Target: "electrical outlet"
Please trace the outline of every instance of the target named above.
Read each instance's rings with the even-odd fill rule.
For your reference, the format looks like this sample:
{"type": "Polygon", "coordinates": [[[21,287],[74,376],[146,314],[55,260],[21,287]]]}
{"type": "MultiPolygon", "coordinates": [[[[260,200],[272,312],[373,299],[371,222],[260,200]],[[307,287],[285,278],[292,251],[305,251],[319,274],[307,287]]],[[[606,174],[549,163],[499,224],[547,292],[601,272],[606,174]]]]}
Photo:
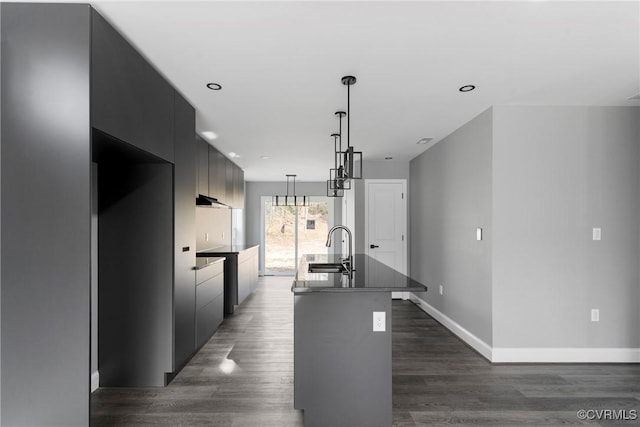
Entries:
{"type": "Polygon", "coordinates": [[[599,309],[595,308],[593,309],[591,309],[591,321],[594,322],[599,322],[599,309]]]}
{"type": "Polygon", "coordinates": [[[209,235],[208,233],[204,233],[204,237],[205,241],[209,241],[209,235]]]}
{"type": "Polygon", "coordinates": [[[373,312],[373,331],[385,331],[386,329],[386,313],[384,312],[373,312]]]}
{"type": "Polygon", "coordinates": [[[225,233],[223,230],[222,235],[222,239],[226,238],[225,237],[225,233]]]}
{"type": "Polygon", "coordinates": [[[439,294],[442,295],[443,295],[443,285],[439,285],[439,294]]]}

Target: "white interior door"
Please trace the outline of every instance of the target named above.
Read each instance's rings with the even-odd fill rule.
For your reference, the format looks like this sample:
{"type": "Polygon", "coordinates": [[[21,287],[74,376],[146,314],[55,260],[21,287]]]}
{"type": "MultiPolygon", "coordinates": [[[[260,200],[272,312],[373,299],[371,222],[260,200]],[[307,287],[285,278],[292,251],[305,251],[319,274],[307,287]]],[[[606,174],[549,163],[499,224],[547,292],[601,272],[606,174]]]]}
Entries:
{"type": "MultiPolygon", "coordinates": [[[[365,250],[368,255],[384,264],[406,275],[406,219],[407,215],[406,208],[406,180],[365,180],[365,201],[366,205],[365,218],[365,250]]],[[[408,293],[394,292],[392,298],[408,298],[408,293]]],[[[375,278],[375,272],[371,272],[375,278]]]]}

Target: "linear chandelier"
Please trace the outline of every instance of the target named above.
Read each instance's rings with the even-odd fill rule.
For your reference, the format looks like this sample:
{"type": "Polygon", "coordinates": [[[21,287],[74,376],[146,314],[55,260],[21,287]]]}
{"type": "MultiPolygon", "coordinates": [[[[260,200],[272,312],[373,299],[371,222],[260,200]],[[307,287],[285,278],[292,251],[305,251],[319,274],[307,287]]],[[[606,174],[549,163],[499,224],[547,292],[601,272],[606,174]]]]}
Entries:
{"type": "Polygon", "coordinates": [[[347,112],[339,111],[334,114],[339,118],[339,132],[331,135],[334,139],[334,168],[330,168],[330,176],[327,182],[327,197],[344,197],[344,190],[351,189],[351,179],[362,179],[362,152],[356,151],[350,142],[350,87],[356,83],[356,77],[352,76],[344,76],[341,80],[342,84],[347,86],[347,112]],[[346,116],[347,120],[347,129],[346,146],[343,152],[342,135],[342,118],[346,116]]]}
{"type": "Polygon", "coordinates": [[[288,206],[305,207],[309,206],[309,196],[296,196],[295,181],[297,175],[293,174],[287,174],[286,177],[287,185],[286,195],[278,195],[272,196],[272,206],[288,206]],[[293,195],[290,195],[289,188],[290,190],[290,179],[293,178],[293,195]]]}

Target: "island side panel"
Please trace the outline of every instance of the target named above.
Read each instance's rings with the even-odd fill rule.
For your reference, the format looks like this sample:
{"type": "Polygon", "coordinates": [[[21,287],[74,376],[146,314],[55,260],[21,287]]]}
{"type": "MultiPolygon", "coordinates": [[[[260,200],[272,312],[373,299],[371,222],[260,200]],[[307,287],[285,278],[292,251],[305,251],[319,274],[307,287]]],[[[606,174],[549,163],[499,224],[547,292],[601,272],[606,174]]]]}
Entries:
{"type": "Polygon", "coordinates": [[[392,346],[391,323],[391,292],[311,292],[294,296],[294,408],[304,410],[305,426],[390,426],[392,422],[392,346]],[[373,333],[373,311],[386,312],[386,331],[373,333]]]}

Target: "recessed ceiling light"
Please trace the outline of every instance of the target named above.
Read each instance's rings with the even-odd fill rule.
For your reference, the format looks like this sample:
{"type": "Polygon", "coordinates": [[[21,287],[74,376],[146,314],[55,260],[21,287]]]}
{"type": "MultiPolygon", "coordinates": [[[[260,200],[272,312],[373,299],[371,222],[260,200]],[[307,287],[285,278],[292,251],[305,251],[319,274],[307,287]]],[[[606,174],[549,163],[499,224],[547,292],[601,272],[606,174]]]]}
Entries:
{"type": "Polygon", "coordinates": [[[219,83],[211,82],[209,83],[207,83],[206,87],[211,90],[221,90],[222,88],[222,87],[219,83]]]}
{"type": "Polygon", "coordinates": [[[269,159],[269,156],[261,156],[261,159],[269,159]]]}
{"type": "Polygon", "coordinates": [[[384,160],[391,160],[394,158],[390,156],[388,156],[384,158],[386,159],[384,160]]]}
{"type": "Polygon", "coordinates": [[[240,157],[240,155],[234,152],[230,152],[228,153],[231,158],[235,158],[240,157]]]}
{"type": "Polygon", "coordinates": [[[217,138],[217,134],[211,131],[203,131],[202,133],[201,131],[202,136],[203,136],[209,140],[214,140],[217,138]]]}
{"type": "Polygon", "coordinates": [[[417,144],[426,144],[433,140],[433,137],[424,137],[426,138],[422,138],[415,143],[417,144]]]}
{"type": "Polygon", "coordinates": [[[474,85],[465,85],[459,88],[460,93],[461,92],[469,92],[475,89],[477,87],[474,85]]]}

